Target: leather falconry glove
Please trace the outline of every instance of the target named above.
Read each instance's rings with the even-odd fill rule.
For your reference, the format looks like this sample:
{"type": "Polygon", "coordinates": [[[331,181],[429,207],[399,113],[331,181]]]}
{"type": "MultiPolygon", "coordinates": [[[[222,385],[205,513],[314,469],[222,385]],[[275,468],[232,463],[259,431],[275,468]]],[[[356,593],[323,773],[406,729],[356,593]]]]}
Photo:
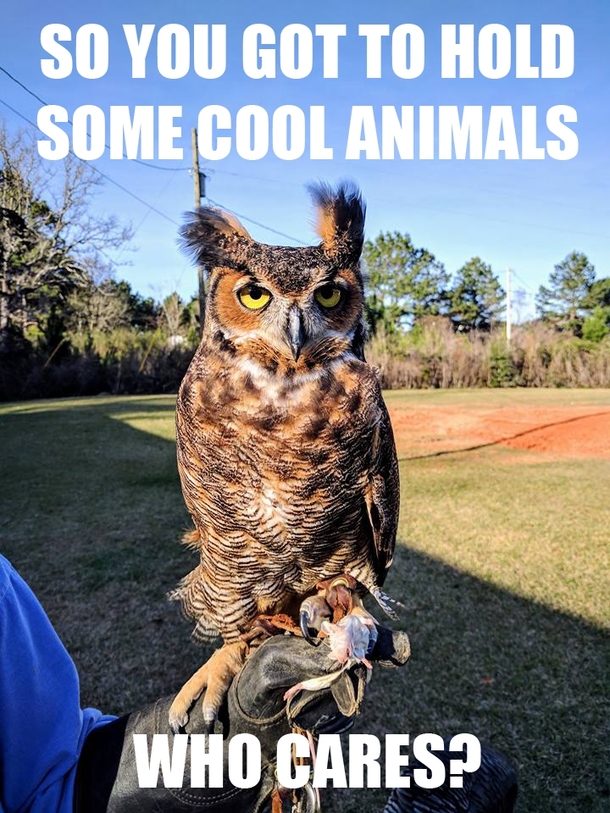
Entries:
{"type": "MultiPolygon", "coordinates": [[[[243,813],[257,813],[271,809],[271,796],[275,786],[275,759],[278,738],[296,728],[316,733],[342,733],[351,726],[353,715],[359,712],[370,670],[360,663],[345,670],[330,685],[310,691],[304,689],[295,693],[288,704],[284,699],[285,692],[300,682],[320,678],[323,685],[326,676],[338,670],[338,664],[329,657],[329,647],[324,641],[316,648],[300,638],[282,635],[271,638],[255,650],[233,682],[217,726],[221,724],[224,739],[223,788],[191,788],[190,743],[187,752],[182,788],[164,788],[160,780],[157,788],[139,788],[132,734],[148,734],[149,749],[153,734],[166,734],[169,739],[169,750],[172,754],[174,736],[168,725],[168,713],[173,697],[162,699],[151,705],[94,730],[87,738],[78,765],[75,792],[74,813],[188,813],[209,810],[220,813],[239,810],[243,813]],[[261,747],[261,781],[254,788],[238,788],[231,784],[228,775],[228,750],[232,737],[245,733],[253,734],[259,739],[261,747]]],[[[387,666],[398,666],[406,663],[410,654],[407,634],[379,627],[377,641],[369,659],[387,666]]],[[[191,709],[185,733],[198,734],[206,731],[199,701],[191,709]]]]}
{"type": "MultiPolygon", "coordinates": [[[[446,783],[435,789],[425,789],[418,787],[413,778],[415,770],[425,768],[417,759],[411,757],[408,767],[401,771],[402,775],[411,777],[410,787],[394,788],[382,813],[513,813],[517,798],[518,788],[517,773],[514,765],[505,755],[488,746],[481,745],[481,765],[475,772],[463,774],[463,787],[452,787],[446,783]]],[[[445,750],[435,754],[445,765],[447,777],[450,773],[450,760],[457,757],[459,753],[450,751],[451,736],[445,739],[445,750]]]]}

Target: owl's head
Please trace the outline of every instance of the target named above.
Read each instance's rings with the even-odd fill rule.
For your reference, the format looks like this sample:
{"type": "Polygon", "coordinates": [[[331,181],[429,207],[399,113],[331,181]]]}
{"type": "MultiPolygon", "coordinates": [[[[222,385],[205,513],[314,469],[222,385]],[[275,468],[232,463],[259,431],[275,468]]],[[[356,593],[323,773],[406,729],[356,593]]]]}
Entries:
{"type": "Polygon", "coordinates": [[[322,243],[304,248],[273,246],[256,242],[233,216],[214,208],[204,207],[191,214],[181,232],[184,246],[209,272],[209,289],[203,341],[217,337],[223,344],[271,369],[307,370],[350,352],[361,358],[365,334],[363,311],[363,281],[359,262],[363,244],[365,207],[358,189],[350,184],[343,184],[334,189],[320,183],[310,188],[316,211],[317,231],[322,243]]]}

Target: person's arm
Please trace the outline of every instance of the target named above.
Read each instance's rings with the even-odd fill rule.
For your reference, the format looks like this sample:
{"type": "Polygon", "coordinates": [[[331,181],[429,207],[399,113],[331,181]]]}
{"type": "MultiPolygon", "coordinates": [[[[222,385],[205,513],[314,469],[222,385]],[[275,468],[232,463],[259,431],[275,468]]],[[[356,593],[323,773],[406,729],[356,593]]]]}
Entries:
{"type": "MultiPolygon", "coordinates": [[[[318,677],[335,669],[323,644],[314,650],[300,638],[279,636],[263,644],[250,659],[231,687],[223,721],[224,747],[223,788],[190,788],[190,763],[186,762],[183,787],[174,789],[139,787],[132,734],[166,734],[173,738],[167,722],[171,697],[119,719],[92,709],[80,710],[78,677],[72,661],[35,596],[2,555],[0,560],[0,813],[23,811],[30,813],[189,813],[208,809],[220,813],[237,810],[246,813],[268,810],[274,783],[274,759],[277,740],[295,724],[316,734],[345,731],[363,696],[366,670],[358,664],[328,688],[297,693],[286,711],[285,691],[300,681],[318,677]],[[243,790],[233,787],[228,780],[227,750],[232,737],[241,733],[254,734],[261,742],[263,778],[257,787],[243,790]]],[[[483,765],[463,791],[441,789],[431,792],[415,788],[393,792],[385,810],[389,813],[411,813],[419,808],[441,813],[456,809],[456,801],[467,803],[479,813],[512,811],[516,792],[515,772],[504,757],[483,749],[483,765]]],[[[410,655],[407,635],[381,628],[372,659],[388,665],[403,665],[410,655]]],[[[199,702],[191,710],[186,733],[202,733],[205,729],[199,702]]]]}
{"type": "Polygon", "coordinates": [[[30,813],[71,813],[74,783],[78,759],[85,739],[93,728],[115,718],[102,716],[98,710],[80,708],[78,676],[74,665],[40,604],[28,586],[4,557],[0,556],[0,808],[4,813],[26,810],[30,813]]]}
{"type": "MultiPolygon", "coordinates": [[[[74,664],[33,592],[5,558],[0,555],[0,794],[0,813],[13,813],[26,810],[30,813],[162,813],[199,809],[212,805],[216,813],[237,809],[249,813],[271,790],[276,739],[290,730],[283,693],[297,682],[335,670],[325,647],[315,649],[301,639],[278,636],[260,647],[234,682],[225,711],[225,736],[224,789],[192,789],[188,786],[190,771],[185,771],[185,789],[173,790],[139,788],[132,734],[171,733],[167,724],[171,697],[120,719],[80,707],[78,675],[74,664]],[[236,733],[254,733],[261,742],[263,757],[263,781],[256,789],[240,791],[227,782],[227,745],[236,733]]],[[[343,731],[360,704],[365,669],[360,667],[345,674],[330,690],[299,694],[290,706],[303,728],[324,731],[343,731]]],[[[199,734],[205,730],[199,702],[193,707],[186,731],[199,734]]],[[[381,657],[391,658],[392,638],[382,637],[381,657]]],[[[402,648],[397,661],[408,658],[408,641],[404,635],[398,639],[402,648]]]]}

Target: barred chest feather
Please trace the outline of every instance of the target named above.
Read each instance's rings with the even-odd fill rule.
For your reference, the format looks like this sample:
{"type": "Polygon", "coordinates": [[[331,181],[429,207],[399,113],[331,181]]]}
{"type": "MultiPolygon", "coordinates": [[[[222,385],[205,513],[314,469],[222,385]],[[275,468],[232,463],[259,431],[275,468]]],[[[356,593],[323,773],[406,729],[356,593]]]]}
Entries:
{"type": "Polygon", "coordinates": [[[371,446],[379,421],[380,393],[375,371],[351,355],[347,354],[326,368],[289,377],[273,375],[252,362],[239,361],[226,367],[202,359],[181,389],[178,414],[178,453],[184,494],[189,509],[202,533],[202,567],[208,562],[211,581],[219,560],[229,557],[242,566],[239,578],[246,578],[245,569],[256,573],[254,591],[268,593],[268,585],[280,580],[285,590],[301,592],[320,579],[345,570],[348,563],[355,576],[370,579],[370,549],[363,537],[366,514],[363,493],[370,475],[371,446]]]}

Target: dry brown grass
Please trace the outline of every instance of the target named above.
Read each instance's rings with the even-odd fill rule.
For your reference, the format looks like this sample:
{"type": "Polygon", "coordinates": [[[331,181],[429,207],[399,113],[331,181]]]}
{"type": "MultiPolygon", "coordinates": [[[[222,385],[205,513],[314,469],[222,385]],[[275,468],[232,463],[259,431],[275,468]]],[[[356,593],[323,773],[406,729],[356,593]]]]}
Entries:
{"type": "Polygon", "coordinates": [[[441,317],[428,317],[412,332],[399,337],[387,335],[381,331],[371,339],[367,347],[367,360],[380,368],[383,386],[392,389],[497,387],[523,386],[528,387],[610,387],[610,340],[601,343],[587,342],[559,332],[542,323],[515,327],[511,344],[508,349],[502,329],[489,334],[474,331],[465,335],[454,332],[448,320],[441,317]]]}

